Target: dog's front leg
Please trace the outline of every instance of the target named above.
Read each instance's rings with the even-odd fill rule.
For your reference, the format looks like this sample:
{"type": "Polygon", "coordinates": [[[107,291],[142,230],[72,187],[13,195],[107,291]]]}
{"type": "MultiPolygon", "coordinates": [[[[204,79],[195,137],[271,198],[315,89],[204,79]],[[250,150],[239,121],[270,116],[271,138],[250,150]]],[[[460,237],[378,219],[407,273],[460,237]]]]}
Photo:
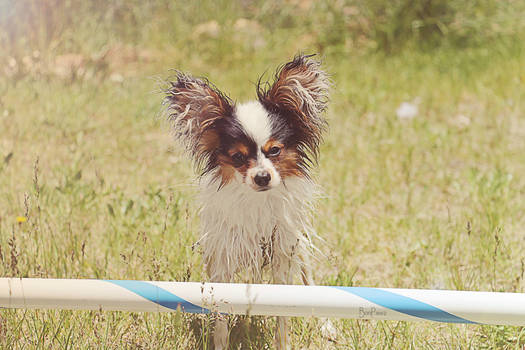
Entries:
{"type": "Polygon", "coordinates": [[[290,349],[288,342],[289,334],[289,326],[288,321],[289,323],[288,317],[279,316],[278,318],[277,316],[277,325],[275,339],[275,345],[277,350],[281,350],[290,349]]]}
{"type": "Polygon", "coordinates": [[[216,316],[214,328],[213,333],[213,341],[215,350],[224,350],[228,349],[229,342],[228,321],[228,316],[224,315],[217,314],[216,316]]]}
{"type": "MultiPolygon", "coordinates": [[[[217,313],[215,316],[215,322],[213,332],[213,342],[215,350],[224,350],[228,349],[229,343],[228,316],[217,313]]],[[[209,277],[212,282],[225,283],[231,283],[233,279],[233,274],[226,270],[223,264],[218,264],[213,261],[209,261],[207,264],[207,272],[209,277]]]]}
{"type": "MultiPolygon", "coordinates": [[[[292,269],[291,267],[292,261],[287,257],[283,259],[274,259],[272,267],[273,280],[274,284],[290,284],[293,282],[292,269]]],[[[275,346],[277,350],[291,349],[288,343],[289,339],[289,317],[278,316],[277,319],[277,326],[275,332],[275,346]]]]}

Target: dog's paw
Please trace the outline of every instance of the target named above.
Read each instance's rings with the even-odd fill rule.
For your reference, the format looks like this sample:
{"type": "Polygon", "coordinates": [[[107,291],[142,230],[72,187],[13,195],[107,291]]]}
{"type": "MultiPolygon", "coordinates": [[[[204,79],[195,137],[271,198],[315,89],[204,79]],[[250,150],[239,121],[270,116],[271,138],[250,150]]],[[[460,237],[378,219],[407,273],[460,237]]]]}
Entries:
{"type": "Polygon", "coordinates": [[[336,328],[331,321],[332,320],[326,319],[321,319],[321,335],[326,339],[333,342],[336,342],[337,338],[338,332],[336,328]]]}

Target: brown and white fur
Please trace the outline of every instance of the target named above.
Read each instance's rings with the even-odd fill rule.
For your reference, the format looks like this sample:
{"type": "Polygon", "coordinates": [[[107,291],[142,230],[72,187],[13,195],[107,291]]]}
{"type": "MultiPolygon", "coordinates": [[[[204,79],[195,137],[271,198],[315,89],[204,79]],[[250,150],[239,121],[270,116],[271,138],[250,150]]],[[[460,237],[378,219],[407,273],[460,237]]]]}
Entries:
{"type": "MultiPolygon", "coordinates": [[[[299,55],[278,69],[273,84],[259,82],[257,86],[257,100],[240,104],[235,103],[208,81],[179,73],[166,91],[165,102],[174,134],[202,170],[200,181],[201,233],[199,242],[210,280],[216,282],[233,282],[237,274],[242,272],[250,276],[250,282],[262,282],[262,271],[267,267],[271,272],[273,283],[290,284],[299,276],[305,284],[313,284],[309,262],[313,249],[311,238],[315,236],[310,219],[316,187],[309,174],[310,167],[316,163],[319,147],[326,124],[323,114],[327,106],[329,81],[326,74],[321,70],[320,63],[309,56],[299,55]]],[[[214,333],[215,350],[228,348],[228,332],[226,320],[217,320],[214,333]]],[[[276,333],[276,348],[286,348],[288,330],[286,317],[279,317],[276,333]]]]}

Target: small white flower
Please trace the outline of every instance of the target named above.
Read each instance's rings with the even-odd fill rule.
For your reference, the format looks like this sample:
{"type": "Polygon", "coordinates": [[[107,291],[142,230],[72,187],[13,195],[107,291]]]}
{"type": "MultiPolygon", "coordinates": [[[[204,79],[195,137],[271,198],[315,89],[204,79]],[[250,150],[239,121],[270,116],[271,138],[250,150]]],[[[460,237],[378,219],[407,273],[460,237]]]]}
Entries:
{"type": "Polygon", "coordinates": [[[412,119],[417,116],[418,112],[418,107],[416,104],[408,102],[404,102],[400,104],[400,105],[396,110],[396,114],[399,120],[407,120],[412,119]]]}

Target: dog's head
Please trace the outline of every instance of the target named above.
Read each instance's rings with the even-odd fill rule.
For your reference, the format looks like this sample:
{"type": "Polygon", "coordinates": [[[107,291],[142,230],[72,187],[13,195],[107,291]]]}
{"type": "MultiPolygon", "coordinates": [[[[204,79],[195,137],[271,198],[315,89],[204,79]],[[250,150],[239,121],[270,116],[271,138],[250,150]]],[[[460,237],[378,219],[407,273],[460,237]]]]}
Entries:
{"type": "Polygon", "coordinates": [[[258,100],[241,104],[236,104],[207,80],[195,78],[181,73],[177,75],[176,81],[170,83],[165,99],[175,135],[189,151],[195,161],[201,168],[203,174],[212,173],[222,186],[236,179],[249,186],[256,191],[265,191],[276,187],[286,178],[292,176],[308,176],[309,167],[316,162],[320,142],[326,123],[322,115],[327,106],[329,81],[326,75],[320,68],[320,63],[309,56],[300,55],[278,69],[273,83],[262,83],[260,79],[257,88],[258,100]]]}

